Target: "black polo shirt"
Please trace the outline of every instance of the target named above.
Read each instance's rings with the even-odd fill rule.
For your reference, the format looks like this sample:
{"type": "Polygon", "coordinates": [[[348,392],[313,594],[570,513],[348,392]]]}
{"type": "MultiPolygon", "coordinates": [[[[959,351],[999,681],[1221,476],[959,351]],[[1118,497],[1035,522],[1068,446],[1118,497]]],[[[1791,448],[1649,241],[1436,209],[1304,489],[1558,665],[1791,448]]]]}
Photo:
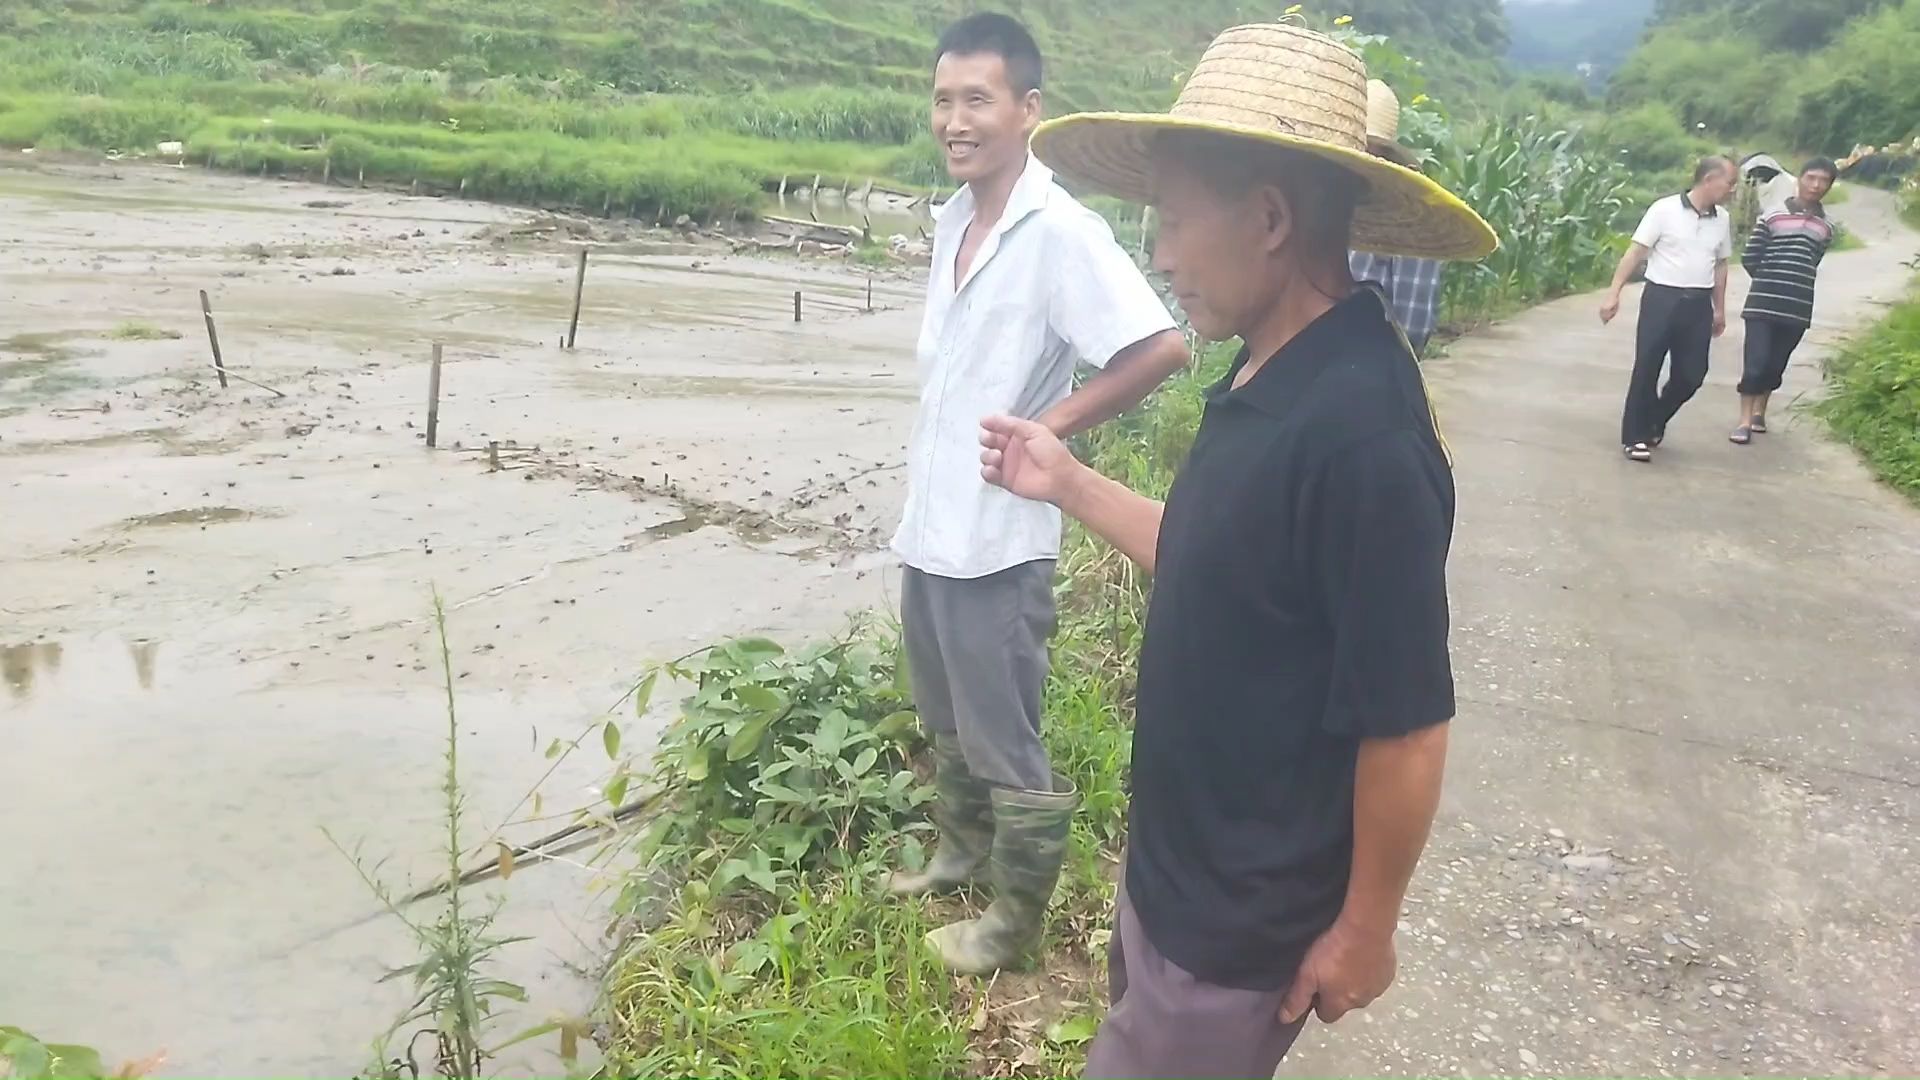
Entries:
{"type": "Polygon", "coordinates": [[[1445,569],[1454,513],[1453,478],[1417,365],[1374,291],[1362,288],[1304,329],[1238,390],[1230,389],[1247,356],[1211,391],[1194,447],[1167,498],[1141,655],[1126,880],[1128,895],[1151,943],[1175,964],[1208,983],[1263,991],[1288,985],[1306,948],[1339,915],[1349,877],[1355,760],[1361,739],[1397,736],[1450,720],[1454,710],[1445,569]]]}

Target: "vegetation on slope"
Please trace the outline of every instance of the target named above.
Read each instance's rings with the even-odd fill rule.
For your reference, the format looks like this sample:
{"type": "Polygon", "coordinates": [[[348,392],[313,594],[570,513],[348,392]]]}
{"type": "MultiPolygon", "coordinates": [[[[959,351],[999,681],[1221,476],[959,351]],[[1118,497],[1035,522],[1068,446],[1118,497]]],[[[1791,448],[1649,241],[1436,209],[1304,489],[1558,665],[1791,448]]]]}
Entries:
{"type": "Polygon", "coordinates": [[[1617,106],[1653,104],[1674,110],[1676,120],[1687,125],[1703,123],[1717,136],[1769,141],[1776,150],[1791,147],[1842,154],[1856,143],[1882,144],[1909,137],[1920,123],[1920,0],[1661,0],[1654,29],[1613,80],[1609,98],[1617,106]]]}
{"type": "MultiPolygon", "coordinates": [[[[856,187],[871,178],[925,188],[946,182],[925,124],[924,88],[931,46],[941,25],[974,5],[968,0],[435,0],[419,4],[388,0],[91,0],[84,4],[20,0],[0,8],[0,144],[150,152],[161,142],[181,142],[187,159],[212,166],[391,183],[519,202],[605,211],[707,217],[749,210],[782,177],[856,187]]],[[[1003,6],[1031,24],[1049,56],[1051,108],[1164,108],[1206,40],[1224,26],[1276,13],[1238,0],[1200,0],[1171,9],[1143,1],[1013,0],[1003,6]]],[[[1491,80],[1505,36],[1498,0],[1353,0],[1359,24],[1406,35],[1428,49],[1436,78],[1466,84],[1491,80]]]]}

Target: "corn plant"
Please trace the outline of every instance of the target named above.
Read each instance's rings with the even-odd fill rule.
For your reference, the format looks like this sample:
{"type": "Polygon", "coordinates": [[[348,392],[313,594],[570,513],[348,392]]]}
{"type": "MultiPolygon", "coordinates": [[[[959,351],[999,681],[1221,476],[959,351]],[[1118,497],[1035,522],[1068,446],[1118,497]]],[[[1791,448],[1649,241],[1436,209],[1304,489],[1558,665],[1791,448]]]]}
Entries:
{"type": "Polygon", "coordinates": [[[1425,122],[1414,129],[1424,141],[1428,173],[1478,211],[1500,236],[1501,248],[1482,263],[1452,268],[1445,278],[1442,306],[1450,323],[1469,324],[1503,310],[1601,284],[1624,249],[1625,239],[1617,230],[1627,178],[1621,169],[1601,154],[1586,152],[1575,131],[1553,128],[1532,115],[1489,120],[1463,135],[1444,122],[1425,122]]]}

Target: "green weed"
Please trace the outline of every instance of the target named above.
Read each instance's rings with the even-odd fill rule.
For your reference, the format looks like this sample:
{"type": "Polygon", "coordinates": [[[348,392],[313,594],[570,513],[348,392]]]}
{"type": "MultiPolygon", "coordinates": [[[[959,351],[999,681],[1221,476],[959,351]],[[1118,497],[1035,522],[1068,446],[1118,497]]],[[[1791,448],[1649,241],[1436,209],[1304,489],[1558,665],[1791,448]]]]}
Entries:
{"type": "MultiPolygon", "coordinates": [[[[421,1035],[427,1036],[434,1052],[428,1070],[451,1080],[472,1080],[483,1075],[484,1064],[500,1047],[483,1045],[493,1027],[492,1010],[499,1001],[526,1001],[524,989],[484,974],[500,949],[523,939],[497,937],[490,931],[498,908],[477,912],[466,903],[461,883],[464,870],[461,831],[466,806],[459,775],[459,728],[444,605],[435,592],[434,613],[444,686],[447,727],[440,782],[446,880],[441,911],[431,922],[416,918],[379,878],[377,865],[370,867],[328,835],[328,839],[345,855],[386,910],[409,930],[420,955],[415,962],[390,972],[387,979],[408,978],[416,997],[392,1026],[375,1040],[375,1058],[365,1075],[390,1080],[423,1073],[413,1050],[421,1035]]],[[[558,1025],[546,1025],[502,1042],[502,1047],[552,1030],[558,1025]]]]}
{"type": "Polygon", "coordinates": [[[105,335],[108,339],[122,341],[144,341],[177,340],[184,336],[178,331],[162,328],[137,320],[127,320],[118,324],[105,335]]]}
{"type": "Polygon", "coordinates": [[[1920,293],[1893,308],[1886,317],[1829,359],[1827,369],[1830,394],[1816,407],[1840,437],[1856,448],[1876,474],[1897,490],[1920,503],[1920,293]]]}

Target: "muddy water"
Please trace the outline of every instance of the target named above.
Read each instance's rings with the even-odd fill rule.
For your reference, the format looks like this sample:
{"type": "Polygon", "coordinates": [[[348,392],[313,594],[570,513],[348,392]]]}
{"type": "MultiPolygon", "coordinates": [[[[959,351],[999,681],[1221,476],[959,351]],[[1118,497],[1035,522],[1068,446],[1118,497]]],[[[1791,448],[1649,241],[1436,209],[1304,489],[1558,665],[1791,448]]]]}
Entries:
{"type": "MultiPolygon", "coordinates": [[[[165,1075],[345,1075],[404,1002],[404,986],[376,980],[411,954],[328,834],[405,888],[435,876],[437,774],[447,725],[429,607],[435,589],[447,604],[471,842],[501,823],[548,764],[535,748],[593,722],[647,661],[741,632],[791,639],[835,630],[853,609],[887,604],[893,584],[882,545],[900,500],[898,463],[912,404],[913,282],[876,282],[876,313],[864,313],[866,276],[790,263],[607,254],[592,261],[576,351],[555,347],[571,308],[569,254],[501,248],[491,238],[520,217],[497,207],[154,169],[45,167],[0,172],[0,514],[0,833],[9,845],[0,894],[0,1020],[128,1058],[166,1049],[165,1075]],[[212,380],[196,295],[210,291],[228,364],[287,396],[212,380]],[[438,452],[422,446],[426,359],[432,341],[446,345],[438,452]],[[117,341],[108,333],[131,318],[183,335],[178,340],[117,341]],[[807,294],[805,322],[791,322],[793,290],[807,294]]],[[[606,914],[587,867],[547,864],[485,888],[502,899],[501,930],[536,937],[505,954],[500,972],[533,992],[507,1024],[584,1008],[606,914]]],[[[581,757],[546,786],[547,811],[590,801],[607,763],[581,757]]],[[[501,1062],[509,1075],[553,1071],[546,1047],[501,1062]]],[[[632,719],[628,745],[646,745],[660,720],[632,719]]],[[[522,839],[554,825],[509,826],[522,839]]]]}

